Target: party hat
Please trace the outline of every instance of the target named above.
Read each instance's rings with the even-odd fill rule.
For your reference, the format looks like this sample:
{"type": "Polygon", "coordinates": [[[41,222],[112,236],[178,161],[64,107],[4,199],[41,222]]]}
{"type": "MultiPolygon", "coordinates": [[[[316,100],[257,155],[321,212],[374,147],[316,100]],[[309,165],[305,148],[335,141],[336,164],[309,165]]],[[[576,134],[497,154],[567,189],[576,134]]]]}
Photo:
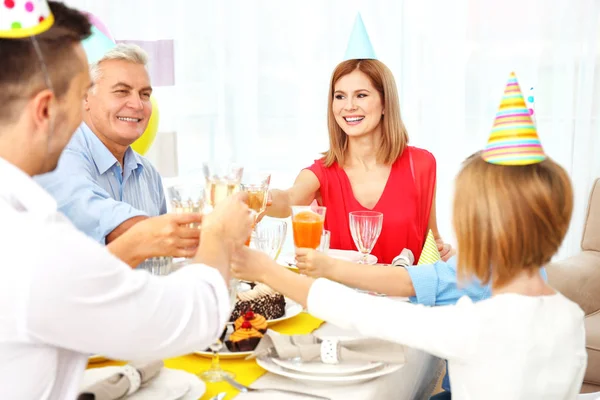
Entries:
{"type": "Polygon", "coordinates": [[[14,39],[27,37],[40,34],[47,30],[52,26],[54,19],[46,0],[39,0],[35,1],[29,0],[3,0],[0,4],[0,38],[12,38],[14,39]]]}
{"type": "Polygon", "coordinates": [[[429,230],[427,237],[417,265],[426,265],[433,264],[436,262],[442,260],[436,244],[432,230],[429,230]]]}
{"type": "Polygon", "coordinates": [[[86,53],[89,63],[92,64],[99,61],[104,57],[105,53],[117,45],[98,28],[95,26],[91,26],[91,32],[92,32],[91,36],[82,41],[82,45],[86,53]]]}
{"type": "Polygon", "coordinates": [[[345,54],[344,60],[359,59],[376,59],[375,53],[371,43],[360,13],[358,12],[345,54]]]}
{"type": "Polygon", "coordinates": [[[535,125],[532,120],[529,110],[526,104],[515,74],[511,74],[505,89],[503,98],[496,116],[488,142],[482,154],[483,159],[487,162],[492,164],[513,166],[518,165],[528,165],[538,163],[544,160],[546,156],[542,148],[535,125]]]}

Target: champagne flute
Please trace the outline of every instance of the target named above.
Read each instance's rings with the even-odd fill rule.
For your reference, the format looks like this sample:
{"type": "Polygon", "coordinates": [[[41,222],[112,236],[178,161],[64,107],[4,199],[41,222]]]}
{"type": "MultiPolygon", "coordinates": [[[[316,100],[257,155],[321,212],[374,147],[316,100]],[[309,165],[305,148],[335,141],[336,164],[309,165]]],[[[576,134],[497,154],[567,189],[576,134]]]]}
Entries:
{"type": "MultiPolygon", "coordinates": [[[[241,178],[243,173],[243,167],[235,164],[203,163],[203,171],[205,179],[205,209],[207,213],[212,212],[215,206],[231,195],[237,193],[240,189],[241,178]]],[[[206,382],[219,382],[224,381],[226,376],[233,379],[235,375],[232,372],[223,370],[220,366],[219,352],[223,346],[223,341],[225,334],[211,344],[210,348],[213,353],[211,368],[199,374],[199,377],[206,382]]],[[[229,294],[231,311],[234,308],[237,296],[237,288],[240,282],[236,279],[231,277],[229,285],[229,294]]]]}
{"type": "Polygon", "coordinates": [[[198,375],[203,381],[213,383],[224,381],[226,377],[233,379],[235,378],[235,374],[230,371],[223,370],[220,364],[220,359],[219,352],[223,347],[223,341],[225,338],[228,328],[227,324],[223,333],[220,338],[219,338],[209,346],[209,347],[213,354],[211,361],[211,367],[198,375]]]}
{"type": "Polygon", "coordinates": [[[382,229],[383,213],[372,211],[356,211],[349,213],[349,219],[351,234],[357,248],[362,254],[361,260],[358,262],[361,264],[367,264],[367,258],[377,241],[382,229]]]}
{"type": "Polygon", "coordinates": [[[235,164],[203,163],[203,171],[205,179],[206,204],[210,211],[219,203],[231,195],[238,192],[240,188],[241,179],[243,174],[243,167],[235,164]]]}
{"type": "MultiPolygon", "coordinates": [[[[255,223],[259,215],[265,211],[268,199],[268,192],[271,178],[271,174],[265,173],[255,173],[251,174],[244,174],[240,186],[242,191],[246,192],[248,194],[248,198],[247,202],[250,209],[254,211],[255,223]]],[[[256,229],[252,229],[254,230],[245,245],[249,245],[252,237],[256,229]]]]}

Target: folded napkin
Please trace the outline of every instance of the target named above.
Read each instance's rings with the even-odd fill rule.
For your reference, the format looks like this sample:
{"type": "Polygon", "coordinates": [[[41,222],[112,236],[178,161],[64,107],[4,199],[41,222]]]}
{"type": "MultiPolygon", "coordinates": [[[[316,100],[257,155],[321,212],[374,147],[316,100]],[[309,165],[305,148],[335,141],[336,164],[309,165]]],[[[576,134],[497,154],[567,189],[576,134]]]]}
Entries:
{"type": "Polygon", "coordinates": [[[133,363],[124,366],[121,371],[82,390],[77,399],[80,400],[117,400],[122,399],[138,390],[141,387],[143,387],[158,376],[164,365],[163,361],[154,361],[149,363],[137,365],[133,363]]]}
{"type": "Polygon", "coordinates": [[[404,346],[396,343],[378,339],[364,338],[337,340],[318,338],[312,334],[302,335],[284,335],[269,330],[262,339],[253,353],[247,359],[255,358],[265,355],[273,356],[282,359],[299,359],[306,362],[315,361],[320,361],[331,364],[347,361],[383,362],[400,364],[405,362],[404,346]]]}
{"type": "Polygon", "coordinates": [[[404,248],[400,254],[393,259],[392,264],[392,265],[397,266],[407,267],[408,266],[412,266],[414,262],[414,256],[411,250],[406,248],[404,248]]]}

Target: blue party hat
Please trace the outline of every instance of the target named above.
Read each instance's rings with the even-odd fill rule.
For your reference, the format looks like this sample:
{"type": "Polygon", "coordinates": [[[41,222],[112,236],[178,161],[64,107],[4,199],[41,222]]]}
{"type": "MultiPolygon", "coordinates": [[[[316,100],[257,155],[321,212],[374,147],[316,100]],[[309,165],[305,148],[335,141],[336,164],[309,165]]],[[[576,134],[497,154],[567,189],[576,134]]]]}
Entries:
{"type": "Polygon", "coordinates": [[[359,59],[377,59],[361,16],[358,12],[345,55],[344,60],[359,59]]]}
{"type": "Polygon", "coordinates": [[[96,62],[103,58],[106,52],[116,46],[116,44],[110,40],[107,36],[94,26],[93,25],[91,29],[92,35],[81,43],[86,53],[89,63],[91,64],[96,62]]]}

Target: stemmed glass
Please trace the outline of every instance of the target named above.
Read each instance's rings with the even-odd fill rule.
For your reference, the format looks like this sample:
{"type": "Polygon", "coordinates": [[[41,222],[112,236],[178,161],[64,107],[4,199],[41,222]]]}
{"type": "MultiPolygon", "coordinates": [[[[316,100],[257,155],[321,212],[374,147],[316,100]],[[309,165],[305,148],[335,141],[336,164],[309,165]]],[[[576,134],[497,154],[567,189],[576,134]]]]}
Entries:
{"type": "Polygon", "coordinates": [[[287,221],[270,219],[265,219],[258,223],[255,229],[255,234],[252,243],[257,249],[269,255],[272,259],[276,261],[281,251],[281,249],[285,240],[287,229],[287,221]]]}
{"type": "Polygon", "coordinates": [[[231,195],[239,191],[241,180],[243,173],[243,167],[236,164],[203,163],[203,171],[205,179],[206,205],[211,210],[219,203],[231,195]]]}
{"type": "MultiPolygon", "coordinates": [[[[271,178],[271,174],[267,173],[252,173],[248,174],[244,173],[240,186],[242,191],[246,192],[248,195],[248,205],[251,210],[253,210],[256,224],[256,220],[261,213],[265,211],[268,199],[268,192],[271,178]]],[[[252,237],[251,235],[245,245],[249,245],[252,237]]],[[[254,228],[253,233],[254,235],[255,230],[254,228]]]]}
{"type": "MultiPolygon", "coordinates": [[[[179,214],[186,213],[201,213],[204,211],[205,199],[205,195],[204,186],[200,184],[180,184],[168,188],[167,193],[170,203],[172,211],[179,214]]],[[[191,223],[189,227],[200,228],[201,223],[191,223]]]]}
{"type": "MultiPolygon", "coordinates": [[[[216,205],[231,195],[239,191],[243,172],[243,167],[233,164],[214,164],[204,163],[203,169],[205,180],[205,210],[207,213],[212,211],[216,205]]],[[[225,339],[227,327],[225,327],[225,333],[209,346],[213,354],[211,368],[199,374],[199,377],[206,382],[220,382],[225,380],[225,377],[234,378],[235,374],[229,371],[223,370],[220,365],[219,352],[223,346],[223,340],[225,339]]],[[[231,278],[229,287],[230,305],[232,311],[234,307],[237,295],[237,290],[239,283],[237,279],[231,278]]]]}
{"type": "Polygon", "coordinates": [[[351,235],[357,248],[362,254],[361,260],[358,262],[361,264],[367,264],[367,258],[377,241],[382,229],[383,213],[372,211],[356,211],[349,213],[349,219],[351,235]]]}

